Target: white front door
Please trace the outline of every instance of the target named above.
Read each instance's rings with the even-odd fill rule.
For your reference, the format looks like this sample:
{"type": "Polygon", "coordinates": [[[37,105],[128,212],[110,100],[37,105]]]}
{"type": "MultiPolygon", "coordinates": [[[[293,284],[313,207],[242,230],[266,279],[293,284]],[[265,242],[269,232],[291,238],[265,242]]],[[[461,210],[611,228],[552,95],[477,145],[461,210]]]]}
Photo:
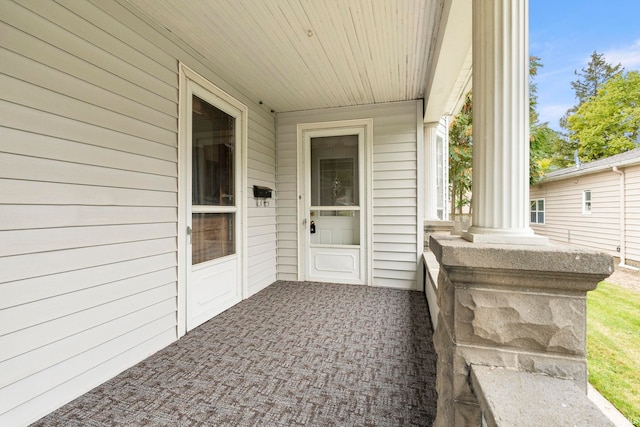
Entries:
{"type": "Polygon", "coordinates": [[[187,237],[185,241],[186,287],[186,331],[191,330],[242,300],[242,211],[241,154],[242,112],[204,87],[191,80],[187,80],[185,102],[187,108],[185,146],[183,152],[185,168],[185,220],[187,237]]]}
{"type": "Polygon", "coordinates": [[[302,138],[304,196],[301,208],[301,260],[303,275],[302,280],[359,284],[366,284],[367,256],[367,238],[366,225],[368,221],[367,213],[365,167],[365,145],[366,125],[315,129],[309,129],[302,132],[302,138]]]}

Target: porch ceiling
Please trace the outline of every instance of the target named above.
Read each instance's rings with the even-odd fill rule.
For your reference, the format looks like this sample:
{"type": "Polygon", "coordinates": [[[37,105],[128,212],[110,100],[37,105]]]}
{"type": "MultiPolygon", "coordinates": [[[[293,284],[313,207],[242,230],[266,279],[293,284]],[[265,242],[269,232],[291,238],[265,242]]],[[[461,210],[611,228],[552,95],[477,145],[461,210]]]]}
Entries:
{"type": "Polygon", "coordinates": [[[438,38],[442,37],[441,22],[444,7],[453,0],[279,0],[260,1],[240,0],[123,0],[139,15],[158,26],[169,37],[197,52],[215,72],[231,85],[277,112],[388,102],[424,98],[426,86],[431,86],[438,38]]]}

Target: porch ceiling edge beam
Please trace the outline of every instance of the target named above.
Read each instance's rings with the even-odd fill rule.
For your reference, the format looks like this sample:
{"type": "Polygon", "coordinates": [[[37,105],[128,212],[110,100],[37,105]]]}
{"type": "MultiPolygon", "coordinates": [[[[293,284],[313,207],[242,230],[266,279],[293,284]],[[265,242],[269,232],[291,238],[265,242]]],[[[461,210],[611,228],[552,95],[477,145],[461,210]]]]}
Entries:
{"type": "Polygon", "coordinates": [[[462,104],[465,95],[471,87],[472,10],[472,0],[445,0],[440,29],[439,30],[434,60],[432,62],[434,69],[427,75],[430,80],[426,82],[424,123],[439,121],[442,115],[455,115],[462,104]]]}

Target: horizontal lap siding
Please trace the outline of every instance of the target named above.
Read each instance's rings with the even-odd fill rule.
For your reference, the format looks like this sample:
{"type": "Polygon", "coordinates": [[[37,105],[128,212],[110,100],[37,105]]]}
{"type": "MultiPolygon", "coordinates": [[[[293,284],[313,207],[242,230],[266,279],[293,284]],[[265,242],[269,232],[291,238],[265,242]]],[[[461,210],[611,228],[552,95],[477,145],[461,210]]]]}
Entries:
{"type": "Polygon", "coordinates": [[[277,182],[278,198],[277,217],[278,221],[277,244],[277,277],[281,280],[298,280],[298,252],[297,215],[298,197],[297,184],[298,180],[297,173],[297,122],[304,123],[295,117],[288,117],[286,113],[277,115],[277,133],[276,137],[277,145],[276,157],[277,163],[277,182]]]}
{"type": "MultiPolygon", "coordinates": [[[[26,0],[0,3],[0,220],[0,424],[22,424],[33,420],[104,381],[176,339],[177,298],[178,138],[178,61],[183,61],[217,84],[216,76],[184,50],[114,2],[45,2],[26,0]]],[[[276,280],[276,233],[275,206],[256,208],[250,191],[253,184],[275,187],[275,127],[272,115],[227,86],[222,88],[249,105],[247,192],[248,292],[254,293],[276,280]]]]}
{"type": "Polygon", "coordinates": [[[297,124],[304,123],[373,118],[372,182],[373,208],[373,239],[371,243],[373,250],[373,285],[412,289],[416,288],[417,208],[417,129],[416,102],[401,102],[367,106],[278,114],[278,149],[277,153],[279,202],[278,209],[278,278],[285,280],[298,280],[297,244],[297,124]]]}
{"type": "Polygon", "coordinates": [[[373,181],[373,208],[374,222],[373,253],[374,285],[414,289],[416,285],[416,261],[415,253],[417,245],[417,144],[415,103],[408,103],[403,108],[374,120],[373,181]]]}
{"type": "Polygon", "coordinates": [[[619,244],[619,175],[609,171],[546,183],[532,188],[530,192],[530,199],[545,198],[545,225],[532,224],[532,229],[538,234],[547,236],[553,241],[578,245],[606,252],[612,255],[617,255],[616,249],[619,244]],[[582,195],[584,190],[591,190],[592,204],[592,214],[582,214],[582,195]]]}
{"type": "Polygon", "coordinates": [[[247,241],[247,281],[248,295],[252,295],[273,283],[276,279],[276,207],[277,193],[273,194],[268,206],[257,206],[256,201],[253,197],[253,185],[265,186],[272,189],[276,187],[275,130],[275,123],[273,118],[270,114],[264,113],[260,115],[250,111],[249,116],[248,152],[247,157],[248,168],[247,175],[247,241]]]}
{"type": "Polygon", "coordinates": [[[0,393],[0,420],[29,420],[98,384],[85,376],[73,394],[53,399],[64,383],[83,377],[83,372],[100,372],[109,377],[127,366],[106,368],[112,358],[126,357],[138,360],[176,339],[177,133],[177,62],[157,53],[153,59],[122,43],[57,3],[24,2],[2,2],[2,44],[0,51],[0,217],[0,393]],[[144,58],[147,70],[134,61],[136,57],[144,58]]]}

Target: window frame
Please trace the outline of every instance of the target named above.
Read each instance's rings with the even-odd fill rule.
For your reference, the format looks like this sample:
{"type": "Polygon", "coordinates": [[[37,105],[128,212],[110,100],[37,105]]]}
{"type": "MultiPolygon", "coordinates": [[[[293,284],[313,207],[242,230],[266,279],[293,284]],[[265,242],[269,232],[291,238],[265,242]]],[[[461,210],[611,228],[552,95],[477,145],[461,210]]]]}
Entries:
{"type": "Polygon", "coordinates": [[[583,190],[582,193],[582,214],[585,215],[591,215],[593,211],[593,195],[591,190],[583,190]],[[588,197],[587,199],[587,195],[588,193],[588,197]]]}
{"type": "Polygon", "coordinates": [[[538,199],[530,199],[530,219],[529,217],[530,224],[541,225],[545,224],[546,217],[545,212],[546,202],[545,198],[540,198],[538,199]],[[532,221],[532,216],[535,215],[535,221],[532,221]],[[542,208],[540,211],[540,202],[542,202],[542,208]],[[535,204],[535,209],[533,208],[535,204]],[[542,219],[540,222],[540,217],[542,219]]]}

